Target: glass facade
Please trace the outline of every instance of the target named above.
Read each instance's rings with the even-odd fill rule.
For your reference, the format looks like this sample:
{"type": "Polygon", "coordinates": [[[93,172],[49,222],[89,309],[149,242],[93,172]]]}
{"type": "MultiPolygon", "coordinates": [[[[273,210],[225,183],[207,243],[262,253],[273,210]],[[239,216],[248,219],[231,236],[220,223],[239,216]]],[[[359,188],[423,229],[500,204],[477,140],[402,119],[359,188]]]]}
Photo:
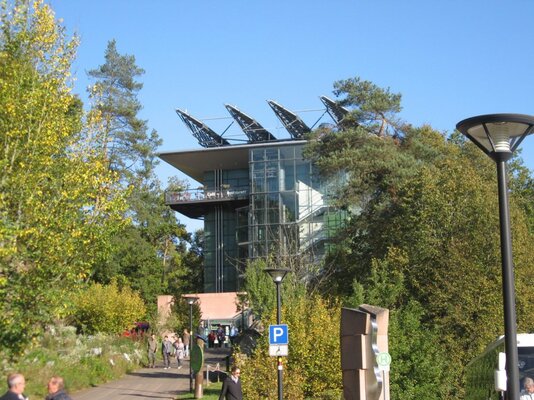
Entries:
{"type": "Polygon", "coordinates": [[[276,254],[281,256],[306,252],[311,252],[319,256],[324,253],[325,225],[325,214],[328,210],[322,185],[310,162],[302,158],[303,144],[297,145],[279,144],[278,146],[250,149],[250,180],[249,256],[253,258],[276,254]]]}
{"type": "Polygon", "coordinates": [[[298,255],[303,262],[318,261],[328,249],[328,239],[343,221],[344,215],[328,207],[327,200],[327,186],[323,185],[310,162],[301,158],[305,142],[283,141],[267,144],[255,144],[238,147],[230,158],[223,147],[215,151],[197,153],[198,170],[205,167],[202,163],[220,166],[220,169],[203,170],[202,187],[194,189],[199,193],[169,197],[176,207],[204,218],[204,292],[228,292],[240,290],[242,277],[247,260],[257,258],[271,256],[279,258],[298,255]]]}

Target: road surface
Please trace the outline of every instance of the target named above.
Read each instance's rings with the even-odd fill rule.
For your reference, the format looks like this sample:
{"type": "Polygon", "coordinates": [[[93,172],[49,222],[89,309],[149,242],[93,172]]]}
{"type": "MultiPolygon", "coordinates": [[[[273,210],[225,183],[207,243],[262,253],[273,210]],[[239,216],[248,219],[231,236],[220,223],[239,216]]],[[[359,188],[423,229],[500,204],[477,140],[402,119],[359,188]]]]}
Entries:
{"type": "MultiPolygon", "coordinates": [[[[188,360],[184,360],[182,369],[178,369],[175,361],[170,369],[163,369],[161,362],[153,369],[144,368],[130,373],[121,379],[103,384],[71,394],[72,400],[87,400],[104,399],[108,400],[147,399],[176,399],[177,395],[189,392],[189,364],[188,360]]],[[[222,371],[226,370],[225,357],[230,354],[231,349],[222,348],[218,349],[205,349],[205,364],[210,366],[211,370],[215,369],[218,363],[222,371]]]]}

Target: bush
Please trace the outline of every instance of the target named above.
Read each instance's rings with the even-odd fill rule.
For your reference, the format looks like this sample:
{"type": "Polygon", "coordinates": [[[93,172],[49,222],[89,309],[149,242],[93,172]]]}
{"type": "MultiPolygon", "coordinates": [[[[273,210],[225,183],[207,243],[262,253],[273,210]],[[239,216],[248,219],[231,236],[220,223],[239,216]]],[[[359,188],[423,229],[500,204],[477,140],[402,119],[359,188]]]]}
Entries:
{"type": "MultiPolygon", "coordinates": [[[[312,296],[293,298],[284,305],[282,312],[282,323],[287,323],[289,328],[290,345],[288,357],[283,357],[284,371],[284,387],[285,397],[296,400],[308,398],[327,399],[339,399],[342,391],[342,378],[341,374],[339,341],[340,311],[339,305],[331,306],[317,294],[312,296]]],[[[276,358],[268,355],[268,338],[265,334],[258,342],[258,346],[252,356],[248,358],[241,354],[234,354],[236,362],[242,370],[243,387],[245,398],[252,400],[256,399],[277,398],[277,373],[276,358]]],[[[274,310],[263,319],[265,327],[276,322],[274,310]]]]}
{"type": "Polygon", "coordinates": [[[86,289],[78,293],[74,299],[74,310],[70,321],[77,327],[79,331],[90,334],[99,332],[104,333],[121,333],[132,328],[137,321],[142,320],[146,312],[146,308],[144,303],[139,294],[133,291],[127,286],[121,288],[117,285],[116,281],[112,281],[109,285],[102,285],[98,283],[93,284],[86,289]]]}
{"type": "Polygon", "coordinates": [[[144,343],[112,335],[99,334],[92,336],[86,336],[76,335],[75,327],[53,327],[47,331],[41,339],[33,342],[16,362],[10,363],[4,360],[0,368],[0,374],[4,376],[15,371],[22,373],[27,379],[26,395],[32,398],[43,398],[47,394],[46,385],[52,375],[61,375],[65,380],[67,391],[72,392],[118,378],[128,372],[137,368],[143,356],[144,343]]]}

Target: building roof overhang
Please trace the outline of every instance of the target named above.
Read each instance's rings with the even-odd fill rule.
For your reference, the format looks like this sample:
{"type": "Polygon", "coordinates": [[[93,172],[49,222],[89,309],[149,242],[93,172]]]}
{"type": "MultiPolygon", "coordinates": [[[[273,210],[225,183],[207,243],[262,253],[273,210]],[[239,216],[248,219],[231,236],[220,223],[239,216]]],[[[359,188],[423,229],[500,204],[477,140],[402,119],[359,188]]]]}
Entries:
{"type": "Polygon", "coordinates": [[[204,181],[204,172],[221,169],[225,170],[248,169],[249,157],[248,152],[252,149],[266,147],[277,147],[281,145],[296,145],[306,143],[306,140],[278,140],[278,141],[255,143],[240,145],[225,146],[192,150],[168,152],[161,152],[158,157],[200,183],[204,181]]]}

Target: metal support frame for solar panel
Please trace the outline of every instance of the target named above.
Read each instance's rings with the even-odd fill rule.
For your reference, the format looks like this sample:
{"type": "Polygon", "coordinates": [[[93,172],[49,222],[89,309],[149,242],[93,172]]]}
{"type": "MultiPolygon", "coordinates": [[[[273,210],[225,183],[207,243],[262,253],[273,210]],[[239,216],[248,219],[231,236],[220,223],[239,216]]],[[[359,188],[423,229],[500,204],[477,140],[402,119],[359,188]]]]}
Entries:
{"type": "Polygon", "coordinates": [[[243,131],[247,136],[252,143],[256,142],[269,141],[276,141],[277,139],[269,132],[264,128],[255,120],[242,112],[235,107],[226,103],[225,105],[226,108],[231,115],[237,122],[240,126],[243,131]]]}
{"type": "Polygon", "coordinates": [[[311,130],[302,120],[299,116],[272,100],[267,100],[268,103],[275,113],[286,129],[294,139],[301,139],[305,134],[310,132],[311,130]]]}
{"type": "Polygon", "coordinates": [[[349,112],[345,107],[341,106],[336,102],[332,100],[325,96],[320,96],[321,101],[322,101],[326,108],[328,113],[336,123],[336,124],[340,124],[344,118],[349,112]]]}
{"type": "Polygon", "coordinates": [[[184,111],[177,109],[176,112],[180,118],[189,129],[192,133],[194,137],[198,140],[199,144],[204,147],[218,147],[227,145],[231,145],[228,141],[223,138],[202,122],[191,116],[184,111]]]}

